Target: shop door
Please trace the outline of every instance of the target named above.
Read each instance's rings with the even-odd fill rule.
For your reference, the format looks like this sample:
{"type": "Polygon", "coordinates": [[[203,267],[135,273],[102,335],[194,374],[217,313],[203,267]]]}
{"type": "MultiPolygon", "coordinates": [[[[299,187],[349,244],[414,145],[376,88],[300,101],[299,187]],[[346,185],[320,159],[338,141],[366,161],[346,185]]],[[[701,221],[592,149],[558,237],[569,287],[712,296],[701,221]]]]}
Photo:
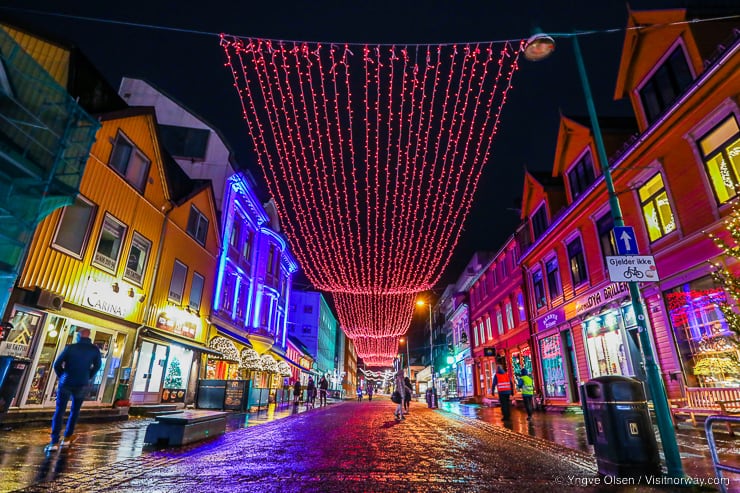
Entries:
{"type": "Polygon", "coordinates": [[[147,341],[143,341],[139,356],[131,397],[131,401],[138,404],[155,403],[160,402],[160,395],[164,373],[164,369],[167,361],[168,351],[168,346],[147,341]]]}

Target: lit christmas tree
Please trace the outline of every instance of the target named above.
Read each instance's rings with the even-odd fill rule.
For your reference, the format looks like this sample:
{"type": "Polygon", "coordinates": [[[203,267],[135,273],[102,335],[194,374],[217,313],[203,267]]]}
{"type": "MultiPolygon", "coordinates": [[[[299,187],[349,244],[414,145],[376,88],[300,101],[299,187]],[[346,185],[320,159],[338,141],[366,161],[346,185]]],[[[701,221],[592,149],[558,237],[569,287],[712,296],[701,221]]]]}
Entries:
{"type": "Polygon", "coordinates": [[[174,389],[178,389],[182,388],[183,384],[182,375],[179,361],[177,358],[173,358],[173,359],[169,366],[168,372],[165,378],[164,388],[174,389]]]}

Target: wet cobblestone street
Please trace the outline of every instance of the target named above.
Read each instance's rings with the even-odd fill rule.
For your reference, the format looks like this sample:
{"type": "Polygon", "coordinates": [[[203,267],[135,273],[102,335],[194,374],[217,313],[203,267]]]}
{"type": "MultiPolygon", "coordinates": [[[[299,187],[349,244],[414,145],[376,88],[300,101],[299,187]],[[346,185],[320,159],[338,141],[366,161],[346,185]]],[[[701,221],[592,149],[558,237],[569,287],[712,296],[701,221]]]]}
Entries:
{"type": "MultiPolygon", "coordinates": [[[[88,469],[61,475],[54,481],[36,483],[22,491],[93,491],[144,492],[243,491],[247,492],[280,491],[352,492],[357,491],[395,492],[403,491],[446,492],[469,491],[562,491],[567,478],[596,478],[596,466],[591,454],[575,450],[535,437],[525,435],[475,419],[431,410],[415,402],[406,421],[396,422],[392,415],[393,404],[384,399],[364,403],[346,402],[231,432],[217,439],[185,448],[160,451],[100,464],[90,464],[88,469]]],[[[672,491],[664,489],[574,486],[573,491],[672,491]]],[[[84,450],[77,448],[69,452],[62,451],[54,461],[71,460],[84,450]]]]}

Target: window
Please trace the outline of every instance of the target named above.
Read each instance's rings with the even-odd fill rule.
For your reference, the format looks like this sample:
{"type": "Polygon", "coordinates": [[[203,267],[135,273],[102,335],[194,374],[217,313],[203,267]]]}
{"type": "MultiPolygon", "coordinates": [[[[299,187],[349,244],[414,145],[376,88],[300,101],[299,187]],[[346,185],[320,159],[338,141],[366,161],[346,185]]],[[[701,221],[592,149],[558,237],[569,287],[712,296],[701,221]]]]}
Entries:
{"type": "Polygon", "coordinates": [[[95,210],[95,205],[82,197],[78,196],[73,204],[65,207],[62,211],[61,216],[52,244],[54,247],[79,259],[82,258],[85,245],[88,239],[91,226],[93,222],[95,210]]]}
{"type": "Polygon", "coordinates": [[[547,219],[545,207],[543,204],[532,216],[532,225],[534,237],[535,240],[539,238],[543,234],[547,228],[547,219]]]}
{"type": "Polygon", "coordinates": [[[578,286],[588,281],[588,278],[582,244],[580,238],[577,238],[569,243],[568,243],[567,248],[571,274],[574,286],[578,286]]]}
{"type": "Polygon", "coordinates": [[[242,257],[246,263],[250,263],[251,259],[252,245],[254,235],[252,231],[246,231],[244,242],[242,246],[242,257]]]}
{"type": "Polygon", "coordinates": [[[538,309],[546,305],[546,299],[543,280],[542,273],[540,269],[532,274],[532,282],[534,293],[536,305],[538,309]]]}
{"type": "Polygon", "coordinates": [[[673,50],[665,62],[655,71],[647,82],[640,90],[640,98],[649,124],[654,122],[683,92],[693,81],[693,77],[687,61],[680,46],[673,50]]]}
{"type": "Polygon", "coordinates": [[[548,288],[551,300],[559,297],[562,293],[562,289],[559,274],[559,270],[557,258],[553,258],[546,262],[546,271],[548,288]]]}
{"type": "MultiPolygon", "coordinates": [[[[182,303],[183,292],[188,269],[186,265],[176,259],[173,266],[172,275],[169,290],[168,299],[177,303],[182,303]]],[[[233,292],[225,292],[226,297],[233,296],[233,292]]]]}
{"type": "MultiPolygon", "coordinates": [[[[189,307],[193,310],[198,311],[200,307],[201,303],[203,289],[205,280],[205,277],[194,271],[192,280],[189,298],[189,307]]],[[[246,291],[246,285],[240,289],[246,291]]]]}
{"type": "Polygon", "coordinates": [[[236,283],[236,277],[230,272],[225,272],[223,279],[223,294],[221,300],[221,310],[231,315],[232,310],[234,303],[235,289],[236,283]]]}
{"type": "Polygon", "coordinates": [[[481,321],[479,325],[481,343],[484,343],[486,340],[486,334],[485,334],[483,322],[481,321]]]}
{"type": "Polygon", "coordinates": [[[110,166],[125,178],[125,180],[137,189],[138,191],[143,192],[148,174],[150,162],[143,153],[136,148],[123,134],[119,133],[116,137],[110,159],[110,166]]]}
{"type": "Polygon", "coordinates": [[[312,331],[312,327],[309,325],[306,325],[302,326],[302,333],[306,334],[310,334],[312,331]]]}
{"type": "Polygon", "coordinates": [[[195,206],[191,206],[191,208],[187,226],[187,233],[202,245],[205,245],[208,228],[208,220],[195,206]]]}
{"type": "Polygon", "coordinates": [[[567,173],[572,200],[574,200],[579,196],[595,181],[594,166],[590,151],[589,153],[588,151],[567,173]]]}
{"type": "Polygon", "coordinates": [[[100,235],[93,260],[93,264],[103,269],[115,274],[118,264],[121,249],[126,232],[127,227],[108,213],[106,213],[102,225],[100,235]]]}
{"type": "Polygon", "coordinates": [[[519,321],[520,323],[526,321],[527,317],[526,316],[526,308],[524,302],[523,295],[522,291],[517,294],[517,302],[519,321]]]}
{"type": "Polygon", "coordinates": [[[614,225],[614,221],[611,213],[606,213],[596,220],[596,227],[603,256],[613,256],[617,254],[617,250],[613,231],[614,225]]]}
{"type": "Polygon", "coordinates": [[[502,313],[500,309],[497,309],[496,315],[497,321],[497,325],[498,335],[503,335],[504,333],[504,329],[503,318],[502,313]]]}
{"type": "Polygon", "coordinates": [[[209,130],[159,124],[160,135],[164,146],[171,155],[179,157],[183,157],[199,159],[205,159],[207,146],[210,133],[209,130]]]}
{"type": "Polygon", "coordinates": [[[512,307],[511,302],[507,301],[505,305],[505,310],[506,316],[507,326],[509,330],[513,329],[515,326],[513,311],[512,307]]]}
{"type": "Polygon", "coordinates": [[[740,181],[740,132],[737,121],[731,116],[699,141],[699,145],[703,158],[716,198],[720,204],[724,204],[737,195],[740,181]]]}
{"type": "Polygon", "coordinates": [[[240,226],[242,219],[239,215],[235,215],[231,230],[231,233],[229,239],[229,243],[230,247],[238,250],[239,241],[240,233],[240,226]]]}
{"type": "Polygon", "coordinates": [[[682,49],[679,45],[669,56],[663,64],[653,73],[651,77],[639,90],[639,94],[648,122],[652,123],[664,112],[691,83],[693,78],[682,49]]]}
{"type": "Polygon", "coordinates": [[[486,319],[486,327],[488,339],[492,339],[493,337],[491,323],[490,315],[489,317],[487,314],[486,319]]]}
{"type": "Polygon", "coordinates": [[[309,314],[313,313],[313,306],[311,305],[304,305],[304,307],[303,312],[309,314]]]}
{"type": "Polygon", "coordinates": [[[643,214],[647,227],[651,242],[655,241],[676,229],[676,225],[672,211],[662,179],[662,175],[659,172],[638,190],[643,214]]]}
{"type": "Polygon", "coordinates": [[[134,232],[124,274],[124,278],[140,286],[142,285],[143,277],[151,248],[152,243],[147,239],[138,233],[134,232]]]}
{"type": "Polygon", "coordinates": [[[476,326],[474,326],[473,335],[474,333],[474,345],[477,346],[479,345],[479,340],[478,327],[476,326]]]}

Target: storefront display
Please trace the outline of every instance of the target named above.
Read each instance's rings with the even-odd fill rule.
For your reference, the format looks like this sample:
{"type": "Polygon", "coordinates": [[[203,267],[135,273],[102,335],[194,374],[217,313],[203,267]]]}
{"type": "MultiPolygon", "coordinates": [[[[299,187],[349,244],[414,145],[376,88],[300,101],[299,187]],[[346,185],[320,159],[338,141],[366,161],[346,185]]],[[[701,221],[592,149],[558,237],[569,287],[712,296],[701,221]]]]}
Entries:
{"type": "Polygon", "coordinates": [[[740,349],[735,341],[733,332],[729,328],[718,305],[728,302],[724,288],[715,287],[711,278],[705,277],[684,285],[664,294],[679,351],[683,362],[687,385],[691,387],[740,387],[740,349]]]}
{"type": "Polygon", "coordinates": [[[522,368],[526,369],[529,374],[532,375],[532,371],[531,352],[529,346],[524,346],[521,350],[513,351],[511,354],[511,360],[512,370],[514,375],[519,376],[521,373],[522,368]]]}
{"type": "Polygon", "coordinates": [[[591,317],[585,320],[583,324],[586,336],[586,345],[589,364],[592,378],[607,375],[616,375],[629,376],[633,375],[623,328],[620,327],[620,315],[618,310],[610,310],[600,315],[591,317]]]}
{"type": "Polygon", "coordinates": [[[546,397],[566,397],[566,381],[565,370],[561,347],[560,334],[558,333],[544,338],[539,341],[540,347],[541,361],[545,388],[544,389],[546,397]]]}

